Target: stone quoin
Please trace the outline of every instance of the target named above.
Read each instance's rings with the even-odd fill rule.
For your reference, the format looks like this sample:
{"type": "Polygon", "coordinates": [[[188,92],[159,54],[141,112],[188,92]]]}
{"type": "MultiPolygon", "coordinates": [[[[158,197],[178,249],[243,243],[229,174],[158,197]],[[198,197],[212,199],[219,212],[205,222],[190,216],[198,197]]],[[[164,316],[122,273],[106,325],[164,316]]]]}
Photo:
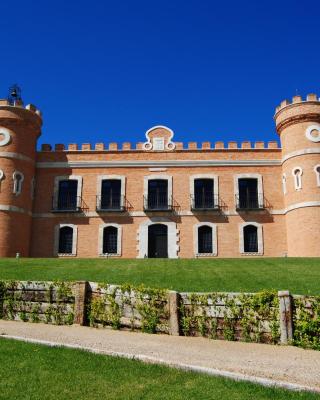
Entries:
{"type": "Polygon", "coordinates": [[[320,98],[311,93],[304,99],[295,95],[291,102],[284,100],[277,109],[274,117],[281,144],[279,148],[276,140],[265,145],[263,141],[238,143],[205,142],[200,145],[190,141],[187,146],[174,140],[174,131],[164,126],[155,126],[146,132],[144,141],[133,146],[127,142],[121,145],[97,143],[93,148],[90,143],[65,145],[56,143],[54,150],[47,144],[43,144],[40,150],[36,150],[37,140],[41,134],[42,118],[40,111],[33,105],[23,106],[21,101],[0,100],[0,257],[15,257],[18,252],[21,257],[78,257],[169,258],[283,256],[320,257],[320,98]]]}

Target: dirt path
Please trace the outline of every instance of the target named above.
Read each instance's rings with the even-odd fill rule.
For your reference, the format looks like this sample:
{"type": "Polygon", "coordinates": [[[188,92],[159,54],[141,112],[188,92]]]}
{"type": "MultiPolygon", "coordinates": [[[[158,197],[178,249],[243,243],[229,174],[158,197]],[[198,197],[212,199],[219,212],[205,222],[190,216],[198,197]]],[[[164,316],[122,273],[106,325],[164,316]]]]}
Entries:
{"type": "Polygon", "coordinates": [[[275,385],[297,390],[302,389],[312,390],[320,392],[320,351],[305,350],[290,346],[284,347],[261,344],[217,341],[201,338],[175,337],[164,335],[152,335],[107,329],[99,329],[75,326],[56,326],[41,324],[35,324],[0,320],[0,337],[5,336],[37,341],[44,341],[51,345],[65,345],[71,347],[77,347],[99,353],[108,354],[140,359],[146,362],[162,363],[180,368],[229,377],[240,380],[248,380],[266,385],[275,385]]]}

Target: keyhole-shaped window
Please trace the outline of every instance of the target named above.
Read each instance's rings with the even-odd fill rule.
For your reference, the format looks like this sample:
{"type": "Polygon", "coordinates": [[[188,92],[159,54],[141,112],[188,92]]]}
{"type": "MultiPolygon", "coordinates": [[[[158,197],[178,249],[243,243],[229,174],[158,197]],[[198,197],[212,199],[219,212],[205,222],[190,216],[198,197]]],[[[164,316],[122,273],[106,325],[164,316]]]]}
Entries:
{"type": "Polygon", "coordinates": [[[13,175],[13,181],[14,185],[13,186],[13,193],[17,195],[19,195],[22,191],[22,184],[24,179],[24,175],[20,172],[19,171],[15,171],[13,175]]]}
{"type": "Polygon", "coordinates": [[[316,165],[318,166],[315,166],[314,170],[316,174],[317,186],[320,187],[320,165],[316,165]]]}
{"type": "Polygon", "coordinates": [[[302,169],[299,167],[295,167],[292,172],[294,179],[294,184],[295,190],[301,190],[302,188],[302,169]]]}

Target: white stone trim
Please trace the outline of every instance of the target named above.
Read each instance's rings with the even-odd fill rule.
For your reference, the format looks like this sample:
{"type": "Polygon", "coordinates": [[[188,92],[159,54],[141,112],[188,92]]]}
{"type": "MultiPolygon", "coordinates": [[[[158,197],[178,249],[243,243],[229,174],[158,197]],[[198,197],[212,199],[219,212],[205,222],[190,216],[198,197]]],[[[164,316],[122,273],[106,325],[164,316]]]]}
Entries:
{"type": "Polygon", "coordinates": [[[313,124],[315,125],[311,125],[306,129],[305,134],[308,140],[309,140],[316,143],[316,142],[320,142],[320,125],[318,124],[313,124]],[[317,131],[317,136],[314,136],[310,133],[313,131],[317,131]]]}
{"type": "Polygon", "coordinates": [[[284,157],[282,159],[282,164],[286,161],[292,158],[309,154],[320,154],[320,149],[318,148],[307,148],[309,149],[298,150],[290,153],[284,157]]]}
{"type": "Polygon", "coordinates": [[[73,168],[71,169],[80,168],[131,168],[144,167],[153,168],[184,167],[204,167],[227,166],[251,166],[255,167],[264,166],[281,166],[281,160],[208,160],[199,159],[195,160],[161,160],[163,161],[145,160],[119,161],[78,161],[56,162],[38,162],[36,165],[37,168],[53,168],[57,169],[64,168],[73,168]]]}
{"type": "Polygon", "coordinates": [[[24,179],[24,175],[22,172],[18,171],[14,171],[13,176],[13,181],[14,183],[13,188],[13,194],[15,194],[17,196],[21,194],[22,190],[22,186],[24,179]],[[20,175],[21,177],[21,179],[19,183],[18,184],[17,176],[20,175]]]}
{"type": "Polygon", "coordinates": [[[286,175],[287,174],[283,173],[282,178],[282,182],[283,194],[286,195],[287,193],[287,188],[286,175]]]}
{"type": "Polygon", "coordinates": [[[112,223],[104,223],[99,225],[98,247],[98,255],[101,256],[107,257],[111,256],[113,257],[117,256],[121,256],[122,252],[122,226],[118,224],[112,223]],[[103,236],[104,230],[106,227],[110,227],[111,226],[117,228],[117,253],[103,253],[103,236]]]}
{"type": "Polygon", "coordinates": [[[148,256],[148,227],[151,225],[160,223],[166,225],[168,228],[168,258],[178,258],[179,246],[179,231],[176,226],[176,222],[170,221],[164,217],[154,217],[145,221],[140,224],[137,236],[137,246],[138,254],[137,258],[145,258],[145,256],[148,256]]]}
{"type": "Polygon", "coordinates": [[[8,205],[0,204],[0,211],[16,212],[26,214],[32,216],[32,213],[23,208],[17,207],[13,205],[8,205]]]}
{"type": "Polygon", "coordinates": [[[302,179],[303,171],[301,167],[297,166],[292,169],[292,174],[294,182],[294,187],[296,191],[300,191],[302,188],[302,179]],[[299,171],[298,172],[298,173],[295,172],[299,171]]]}
{"type": "Polygon", "coordinates": [[[194,225],[193,230],[193,235],[194,253],[195,257],[208,257],[217,256],[217,225],[213,223],[209,222],[202,222],[204,223],[199,223],[194,225]],[[198,250],[198,231],[201,226],[209,226],[212,230],[212,253],[199,253],[198,250]]]}
{"type": "Polygon", "coordinates": [[[145,135],[147,140],[148,141],[143,144],[143,149],[148,151],[153,150],[153,144],[149,135],[153,130],[158,129],[164,129],[170,133],[169,139],[165,146],[164,146],[163,150],[159,150],[161,151],[170,150],[174,150],[175,148],[175,143],[174,143],[171,141],[174,135],[174,132],[169,128],[165,126],[159,125],[156,126],[153,126],[153,127],[146,131],[145,135]]]}
{"type": "Polygon", "coordinates": [[[316,175],[316,178],[317,186],[320,187],[320,164],[319,164],[314,167],[314,171],[316,175]]]}
{"type": "Polygon", "coordinates": [[[6,158],[19,159],[17,160],[27,161],[33,163],[36,161],[31,158],[21,154],[13,152],[0,152],[0,157],[6,158]]]}
{"type": "Polygon", "coordinates": [[[163,174],[154,174],[150,175],[145,175],[144,178],[144,190],[143,194],[145,199],[148,195],[148,184],[149,180],[159,179],[160,180],[167,180],[168,182],[168,205],[169,207],[173,205],[171,204],[172,200],[172,190],[173,182],[172,184],[173,179],[171,175],[163,174]]]}
{"type": "Polygon", "coordinates": [[[3,127],[0,127],[0,136],[4,136],[2,137],[4,138],[0,139],[0,147],[6,146],[10,141],[11,139],[11,135],[9,130],[3,127]]]}
{"type": "MultiPolygon", "coordinates": [[[[78,181],[77,188],[77,202],[79,203],[82,193],[82,184],[83,180],[82,176],[78,175],[66,175],[62,176],[56,176],[54,182],[54,188],[53,192],[54,204],[57,204],[58,200],[59,190],[59,185],[60,181],[67,180],[76,180],[78,181]]],[[[77,204],[77,208],[78,207],[82,206],[80,205],[82,204],[77,204]]]]}
{"type": "Polygon", "coordinates": [[[216,197],[219,198],[219,180],[218,175],[214,174],[194,174],[196,175],[191,175],[189,179],[190,185],[190,194],[192,199],[194,196],[194,181],[197,179],[211,179],[213,180],[214,190],[214,196],[218,196],[216,197]]]}
{"type": "Polygon", "coordinates": [[[126,176],[124,175],[110,174],[112,175],[98,175],[97,180],[97,196],[101,196],[102,185],[102,181],[105,180],[120,180],[121,182],[121,207],[123,207],[125,206],[124,201],[126,190],[126,176]]]}
{"type": "Polygon", "coordinates": [[[59,224],[55,226],[54,231],[54,256],[58,256],[60,257],[67,256],[65,257],[72,256],[76,256],[77,254],[77,247],[78,229],[77,225],[71,224],[59,224]],[[59,248],[59,243],[60,229],[64,227],[70,227],[74,230],[73,231],[72,254],[63,254],[58,252],[59,248]]]}
{"type": "Polygon", "coordinates": [[[262,199],[262,202],[264,197],[263,186],[263,179],[261,174],[255,173],[241,173],[243,174],[238,174],[234,175],[234,190],[235,200],[234,200],[236,203],[236,198],[240,197],[239,196],[239,179],[246,178],[250,178],[257,179],[257,183],[258,185],[257,189],[258,193],[258,199],[259,203],[262,199]]]}
{"type": "Polygon", "coordinates": [[[264,250],[263,237],[263,227],[261,224],[254,222],[245,222],[247,223],[243,223],[239,224],[239,250],[240,254],[245,255],[263,255],[264,250]],[[256,227],[257,227],[258,241],[258,252],[252,253],[250,253],[244,252],[244,227],[249,226],[247,225],[252,225],[256,227]]]}

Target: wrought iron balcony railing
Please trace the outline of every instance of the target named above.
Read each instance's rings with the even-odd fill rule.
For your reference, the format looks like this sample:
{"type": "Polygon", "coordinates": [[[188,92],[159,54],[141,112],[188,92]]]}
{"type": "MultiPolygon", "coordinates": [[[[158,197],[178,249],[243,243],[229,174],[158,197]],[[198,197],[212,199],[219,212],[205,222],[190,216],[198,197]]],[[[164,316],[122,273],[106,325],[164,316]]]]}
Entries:
{"type": "Polygon", "coordinates": [[[236,205],[236,209],[245,211],[244,210],[248,211],[253,210],[264,210],[266,207],[266,202],[264,197],[262,193],[258,193],[257,195],[236,195],[235,197],[236,205]]]}
{"type": "Polygon", "coordinates": [[[191,210],[196,211],[216,210],[216,211],[220,209],[219,198],[217,195],[210,194],[206,195],[207,194],[203,194],[199,195],[192,195],[190,196],[191,200],[191,210]]]}
{"type": "Polygon", "coordinates": [[[82,209],[82,197],[80,196],[53,196],[52,201],[52,212],[80,212],[82,209]]]}
{"type": "Polygon", "coordinates": [[[155,195],[151,194],[152,195],[144,196],[144,210],[147,211],[172,211],[173,207],[173,202],[172,197],[165,194],[164,195],[158,194],[155,195]]]}
{"type": "Polygon", "coordinates": [[[99,195],[101,196],[96,196],[96,210],[102,212],[120,212],[125,210],[126,208],[126,201],[125,196],[121,195],[117,196],[107,196],[99,195]]]}

